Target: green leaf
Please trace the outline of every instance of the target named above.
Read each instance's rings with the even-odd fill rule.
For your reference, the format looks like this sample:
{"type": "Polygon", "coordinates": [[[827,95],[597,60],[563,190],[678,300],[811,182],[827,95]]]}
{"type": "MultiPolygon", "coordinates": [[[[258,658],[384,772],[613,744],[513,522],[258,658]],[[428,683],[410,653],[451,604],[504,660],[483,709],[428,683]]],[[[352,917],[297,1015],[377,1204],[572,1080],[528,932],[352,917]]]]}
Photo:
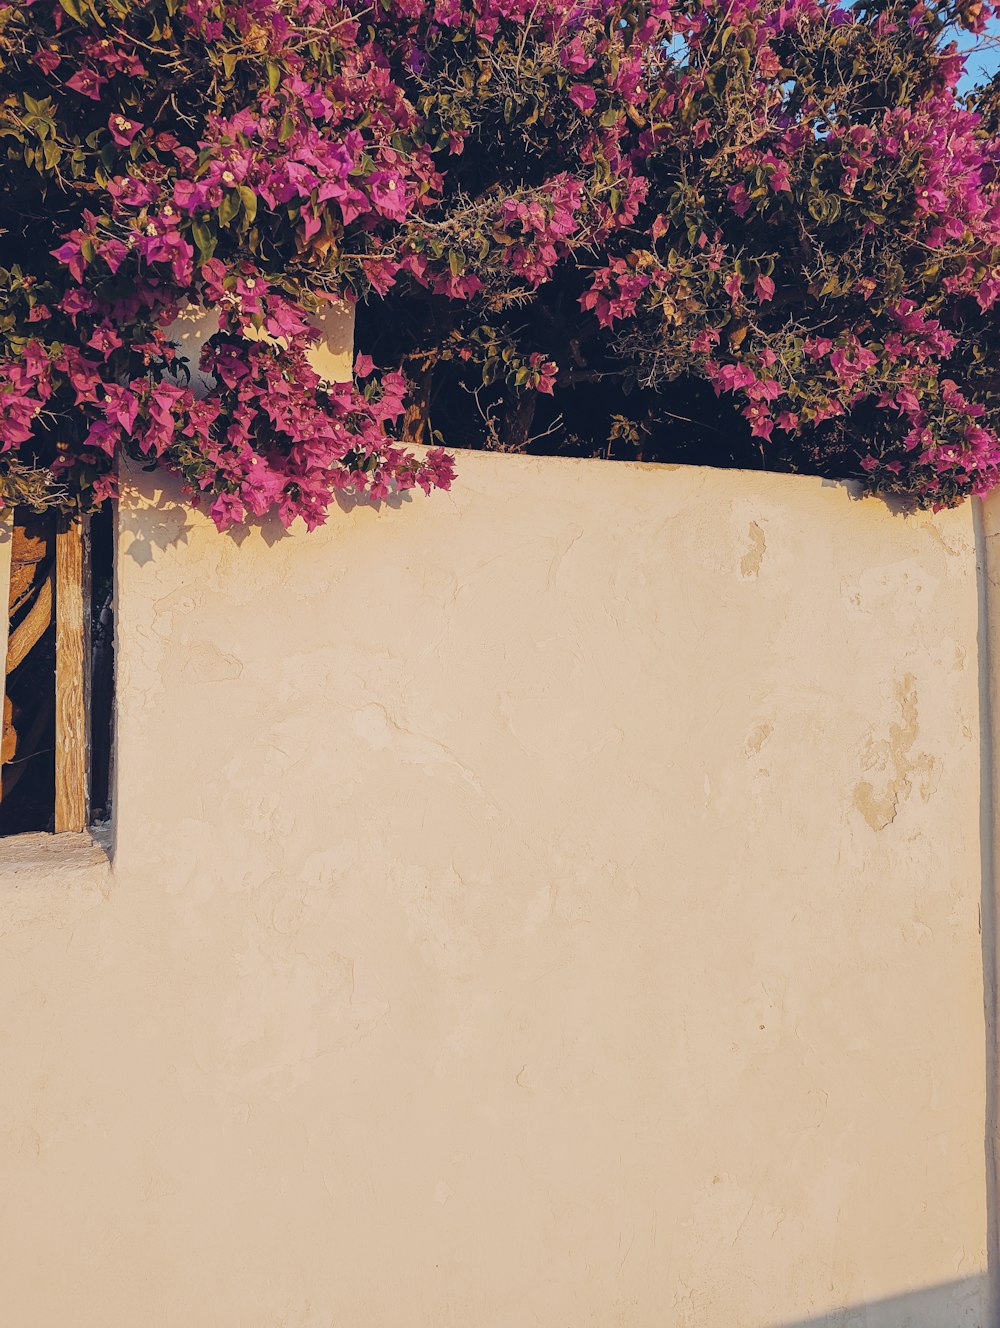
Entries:
{"type": "Polygon", "coordinates": [[[719,98],[724,91],[728,80],[728,71],[725,64],[718,63],[707,74],[705,81],[706,86],[714,97],[719,98]]]}
{"type": "Polygon", "coordinates": [[[201,218],[195,218],[192,222],[192,234],[202,263],[206,262],[213,257],[216,248],[217,238],[213,229],[201,218]]]}
{"type": "Polygon", "coordinates": [[[237,192],[240,199],[249,224],[252,224],[256,217],[258,205],[258,200],[257,196],[251,188],[242,184],[237,187],[237,192]]]}
{"type": "Polygon", "coordinates": [[[227,227],[235,217],[240,209],[240,200],[238,194],[234,191],[227,191],[217,211],[221,227],[227,227]]]}
{"type": "Polygon", "coordinates": [[[282,73],[280,66],[274,61],[268,60],[266,63],[266,68],[269,90],[273,94],[281,83],[282,73]]]}

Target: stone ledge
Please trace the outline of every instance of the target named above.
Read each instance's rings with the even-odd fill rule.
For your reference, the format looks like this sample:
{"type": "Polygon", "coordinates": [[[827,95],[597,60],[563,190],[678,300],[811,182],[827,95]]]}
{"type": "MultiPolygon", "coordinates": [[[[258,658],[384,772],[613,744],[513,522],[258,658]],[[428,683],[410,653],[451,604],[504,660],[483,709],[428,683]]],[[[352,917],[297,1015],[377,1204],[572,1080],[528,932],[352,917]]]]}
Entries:
{"type": "Polygon", "coordinates": [[[0,878],[43,872],[47,874],[110,868],[111,825],[105,822],[81,833],[27,833],[0,838],[0,878]]]}

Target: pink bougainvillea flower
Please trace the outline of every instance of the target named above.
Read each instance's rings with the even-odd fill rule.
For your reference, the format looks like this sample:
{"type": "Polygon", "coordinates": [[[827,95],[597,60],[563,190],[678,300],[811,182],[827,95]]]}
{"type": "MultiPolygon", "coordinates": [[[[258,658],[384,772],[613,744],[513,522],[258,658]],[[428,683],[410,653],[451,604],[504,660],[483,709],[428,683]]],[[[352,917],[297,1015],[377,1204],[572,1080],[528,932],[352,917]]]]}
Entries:
{"type": "Polygon", "coordinates": [[[53,74],[62,62],[62,58],[56,49],[42,48],[34,53],[32,60],[45,74],[53,74]]]}
{"type": "Polygon", "coordinates": [[[113,500],[119,498],[119,483],[118,476],[113,472],[97,475],[93,482],[94,499],[98,504],[108,500],[113,500]]]}
{"type": "Polygon", "coordinates": [[[121,438],[121,428],[105,420],[96,420],[91,425],[83,441],[84,447],[94,447],[110,456],[114,455],[119,445],[121,438]]]}
{"type": "Polygon", "coordinates": [[[139,400],[132,390],[116,383],[105,387],[105,394],[102,408],[107,422],[117,424],[129,433],[134,427],[139,409],[139,400]]]}
{"type": "Polygon", "coordinates": [[[121,347],[123,343],[111,324],[105,321],[101,323],[87,340],[86,344],[102,353],[103,357],[107,359],[111,352],[121,347]]]}
{"type": "Polygon", "coordinates": [[[159,190],[152,181],[144,181],[130,175],[117,177],[108,182],[107,192],[116,205],[132,208],[141,208],[153,203],[159,198],[159,190]]]}
{"type": "Polygon", "coordinates": [[[246,516],[246,510],[240,498],[232,494],[222,493],[214,500],[209,509],[209,513],[220,532],[224,531],[244,521],[246,516]]]}
{"type": "Polygon", "coordinates": [[[76,72],[73,76],[66,80],[66,86],[95,101],[100,99],[102,89],[107,80],[91,68],[83,67],[76,72]]]}
{"type": "Polygon", "coordinates": [[[409,208],[410,198],[409,187],[397,173],[385,171],[374,171],[365,181],[371,199],[379,213],[398,222],[405,219],[409,208]]]}
{"type": "Polygon", "coordinates": [[[560,55],[561,63],[568,71],[576,75],[584,74],[594,66],[594,60],[586,52],[581,38],[576,35],[560,55]]]}
{"type": "Polygon", "coordinates": [[[745,185],[741,183],[729,186],[727,196],[734,212],[740,217],[745,217],[751,206],[751,200],[745,185]]]}
{"type": "Polygon", "coordinates": [[[86,265],[82,249],[81,237],[79,232],[74,232],[75,238],[68,239],[58,248],[51,251],[52,255],[67,267],[74,279],[78,282],[82,281],[86,265]]]}
{"type": "Polygon", "coordinates": [[[129,146],[143,127],[140,123],[119,114],[112,114],[109,118],[108,124],[114,142],[121,147],[129,146]]]}
{"type": "Polygon", "coordinates": [[[75,325],[78,315],[91,313],[97,306],[96,298],[88,290],[79,287],[69,289],[59,302],[58,308],[69,316],[75,325]]]}

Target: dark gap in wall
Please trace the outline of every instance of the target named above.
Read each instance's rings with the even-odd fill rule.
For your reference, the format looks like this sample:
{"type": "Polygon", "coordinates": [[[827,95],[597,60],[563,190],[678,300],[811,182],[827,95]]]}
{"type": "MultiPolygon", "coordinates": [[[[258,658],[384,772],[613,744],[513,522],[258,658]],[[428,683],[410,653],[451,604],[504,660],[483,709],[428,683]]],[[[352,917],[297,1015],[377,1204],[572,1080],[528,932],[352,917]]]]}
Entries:
{"type": "Polygon", "coordinates": [[[809,437],[791,438],[776,430],[770,441],[755,435],[734,393],[717,394],[705,377],[674,364],[674,378],[658,370],[657,387],[641,387],[660,352],[670,361],[670,345],[620,346],[616,331],[581,324],[577,277],[570,273],[547,289],[546,300],[517,305],[495,317],[478,307],[436,296],[402,277],[384,299],[358,302],[355,312],[355,346],[381,369],[402,367],[410,383],[403,431],[406,442],[536,455],[693,465],[820,475],[836,479],[862,475],[856,439],[865,439],[864,451],[878,443],[885,413],[867,405],[815,428],[809,437]],[[518,358],[535,352],[559,364],[551,395],[512,383],[503,356],[513,350],[518,358]],[[485,337],[480,321],[497,333],[485,337]]]}
{"type": "MultiPolygon", "coordinates": [[[[8,607],[9,627],[0,776],[0,836],[54,830],[56,772],[55,727],[56,701],[56,514],[16,509],[11,526],[11,577],[8,607]]],[[[91,579],[91,715],[90,768],[91,822],[105,820],[110,814],[111,761],[114,696],[113,586],[114,582],[114,527],[112,507],[106,504],[89,519],[91,579]]]]}
{"type": "Polygon", "coordinates": [[[114,507],[106,502],[90,519],[92,607],[91,635],[92,651],[91,724],[91,822],[109,820],[111,812],[111,762],[114,714],[114,507]]]}

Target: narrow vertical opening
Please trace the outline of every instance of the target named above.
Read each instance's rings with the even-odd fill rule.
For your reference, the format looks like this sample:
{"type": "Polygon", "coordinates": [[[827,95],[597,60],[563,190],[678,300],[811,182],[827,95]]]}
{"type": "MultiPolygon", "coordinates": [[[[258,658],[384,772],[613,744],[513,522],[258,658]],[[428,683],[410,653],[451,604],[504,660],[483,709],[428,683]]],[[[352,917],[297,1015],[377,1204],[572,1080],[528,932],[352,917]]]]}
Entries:
{"type": "Polygon", "coordinates": [[[110,817],[112,729],[114,704],[113,585],[114,549],[112,508],[108,505],[86,519],[17,509],[10,528],[11,562],[0,775],[0,836],[80,828],[110,817]]]}
{"type": "Polygon", "coordinates": [[[92,823],[110,820],[111,810],[113,732],[114,712],[114,506],[106,502],[90,519],[91,586],[91,639],[92,661],[91,704],[91,781],[90,818],[92,823]]]}

